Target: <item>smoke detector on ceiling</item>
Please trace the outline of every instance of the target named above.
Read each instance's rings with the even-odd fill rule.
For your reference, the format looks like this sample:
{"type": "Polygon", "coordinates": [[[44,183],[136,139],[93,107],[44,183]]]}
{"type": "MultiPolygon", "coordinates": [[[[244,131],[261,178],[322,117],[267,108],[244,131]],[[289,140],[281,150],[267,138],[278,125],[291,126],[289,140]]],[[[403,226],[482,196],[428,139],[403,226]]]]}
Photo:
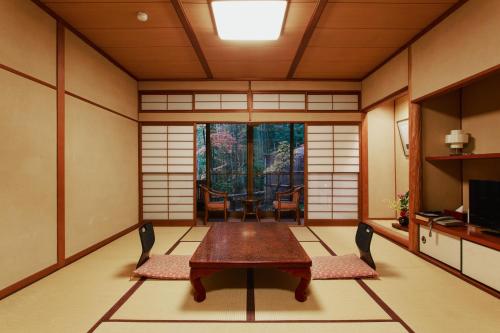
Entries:
{"type": "Polygon", "coordinates": [[[137,15],[137,20],[141,22],[145,22],[148,21],[148,17],[149,18],[147,13],[143,12],[138,12],[137,15]]]}

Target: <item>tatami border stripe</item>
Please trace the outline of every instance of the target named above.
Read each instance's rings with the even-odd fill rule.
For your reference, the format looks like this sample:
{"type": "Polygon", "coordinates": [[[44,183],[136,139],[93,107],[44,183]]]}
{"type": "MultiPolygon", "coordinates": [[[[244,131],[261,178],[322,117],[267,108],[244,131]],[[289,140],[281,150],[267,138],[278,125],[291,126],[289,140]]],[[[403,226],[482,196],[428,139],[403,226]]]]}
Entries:
{"type": "Polygon", "coordinates": [[[356,280],[361,287],[376,301],[378,305],[382,307],[387,314],[395,321],[399,322],[409,333],[415,333],[391,308],[363,281],[360,279],[356,279],[356,280]]]}
{"type": "MultiPolygon", "coordinates": [[[[107,321],[111,321],[111,318],[118,310],[135,292],[144,282],[147,278],[142,278],[134,284],[111,308],[90,328],[89,333],[94,332],[101,323],[107,321]]],[[[190,227],[167,251],[165,254],[169,254],[180,244],[180,240],[186,235],[190,232],[193,227],[190,227]]]]}
{"type": "Polygon", "coordinates": [[[337,255],[322,239],[308,226],[306,226],[311,233],[318,239],[321,244],[332,256],[336,256],[337,255]]]}
{"type": "Polygon", "coordinates": [[[355,319],[351,320],[347,319],[343,320],[257,320],[253,321],[241,320],[151,320],[129,319],[110,319],[105,322],[112,323],[122,322],[125,323],[239,323],[252,324],[267,323],[271,324],[278,323],[377,323],[381,322],[396,323],[400,322],[390,319],[363,319],[357,320],[355,319]]]}
{"type": "MultiPolygon", "coordinates": [[[[391,317],[393,321],[399,322],[409,333],[415,333],[395,312],[361,279],[355,279],[356,281],[385,312],[391,317]]],[[[308,227],[307,227],[320,241],[324,248],[333,255],[336,256],[335,252],[312,230],[308,227]]]]}
{"type": "MultiPolygon", "coordinates": [[[[147,279],[143,278],[136,282],[88,332],[93,332],[102,322],[116,323],[120,322],[125,323],[271,323],[269,324],[278,323],[368,323],[395,322],[399,323],[410,333],[415,333],[383,300],[361,280],[355,279],[367,293],[392,319],[362,319],[358,320],[354,319],[340,320],[255,320],[255,302],[254,273],[254,269],[247,269],[247,299],[246,320],[163,320],[159,319],[155,320],[127,319],[110,319],[114,314],[134,293],[147,279]]],[[[192,226],[174,243],[166,253],[169,254],[182,242],[199,242],[197,241],[181,241],[193,228],[192,226]]],[[[319,240],[313,242],[319,242],[331,255],[336,256],[335,252],[312,230],[307,226],[308,230],[319,240]]]]}

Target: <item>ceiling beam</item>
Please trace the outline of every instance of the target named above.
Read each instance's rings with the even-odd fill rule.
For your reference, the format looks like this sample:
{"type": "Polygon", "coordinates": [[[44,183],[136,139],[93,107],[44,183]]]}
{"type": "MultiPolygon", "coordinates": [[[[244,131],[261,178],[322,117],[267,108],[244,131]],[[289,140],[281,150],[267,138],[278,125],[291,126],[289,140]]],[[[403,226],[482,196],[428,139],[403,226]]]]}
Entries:
{"type": "Polygon", "coordinates": [[[309,21],[293,60],[287,75],[287,79],[292,79],[307,47],[316,27],[325,8],[328,3],[328,0],[318,0],[314,12],[309,21]]]}
{"type": "Polygon", "coordinates": [[[213,79],[213,75],[209,66],[206,58],[202,50],[199,42],[195,34],[191,24],[188,19],[181,2],[181,0],[171,0],[171,2],[185,31],[200,62],[203,68],[208,79],[213,79]]]}

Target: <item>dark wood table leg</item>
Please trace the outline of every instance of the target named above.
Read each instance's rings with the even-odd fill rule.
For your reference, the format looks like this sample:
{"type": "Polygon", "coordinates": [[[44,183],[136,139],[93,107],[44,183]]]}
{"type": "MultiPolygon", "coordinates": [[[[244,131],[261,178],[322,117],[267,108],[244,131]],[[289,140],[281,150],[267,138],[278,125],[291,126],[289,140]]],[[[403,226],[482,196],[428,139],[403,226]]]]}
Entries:
{"type": "Polygon", "coordinates": [[[209,269],[195,268],[191,268],[190,273],[190,281],[192,286],[194,290],[194,300],[197,302],[203,302],[206,297],[206,291],[201,281],[201,278],[208,276],[216,272],[220,271],[220,269],[209,269]]]}
{"type": "Polygon", "coordinates": [[[206,292],[204,287],[201,281],[201,277],[203,276],[202,271],[200,270],[191,269],[190,274],[190,281],[194,290],[194,300],[197,302],[201,302],[205,300],[206,296],[206,292]]]}
{"type": "Polygon", "coordinates": [[[295,291],[295,297],[297,301],[302,302],[306,301],[307,300],[307,296],[306,291],[310,283],[311,279],[311,272],[310,268],[305,269],[293,269],[289,268],[291,269],[279,269],[281,270],[288,273],[293,276],[300,278],[299,284],[298,285],[295,291]]]}

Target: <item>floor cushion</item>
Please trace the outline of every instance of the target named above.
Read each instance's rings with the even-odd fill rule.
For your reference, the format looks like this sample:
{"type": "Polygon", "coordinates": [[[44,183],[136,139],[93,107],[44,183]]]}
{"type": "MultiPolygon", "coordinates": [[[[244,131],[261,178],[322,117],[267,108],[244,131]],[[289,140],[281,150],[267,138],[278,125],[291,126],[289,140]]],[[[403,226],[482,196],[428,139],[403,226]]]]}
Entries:
{"type": "Polygon", "coordinates": [[[312,265],[311,269],[312,279],[337,279],[360,278],[374,277],[378,276],[377,272],[370,267],[362,260],[354,254],[347,254],[349,255],[335,256],[322,256],[312,257],[312,265]]]}
{"type": "Polygon", "coordinates": [[[152,255],[144,264],[134,271],[134,274],[148,278],[170,280],[189,280],[190,271],[189,262],[191,256],[187,255],[152,255]]]}

